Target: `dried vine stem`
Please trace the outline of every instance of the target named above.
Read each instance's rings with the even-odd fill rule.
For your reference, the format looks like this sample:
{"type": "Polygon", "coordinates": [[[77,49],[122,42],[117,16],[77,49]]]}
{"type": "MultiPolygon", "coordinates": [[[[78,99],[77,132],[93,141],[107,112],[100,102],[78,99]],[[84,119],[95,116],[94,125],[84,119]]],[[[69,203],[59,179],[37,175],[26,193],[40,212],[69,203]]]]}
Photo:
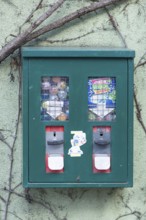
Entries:
{"type": "MultiPolygon", "coordinates": [[[[40,0],[40,1],[37,5],[32,11],[23,23],[19,28],[19,33],[20,35],[21,31],[22,28],[25,24],[30,22],[32,17],[33,17],[35,12],[43,7],[42,5],[43,1],[44,0],[40,0]]],[[[5,42],[6,43],[7,43],[7,39],[11,36],[12,37],[16,37],[18,36],[14,34],[10,34],[10,35],[6,37],[5,42]]]]}
{"type": "MultiPolygon", "coordinates": [[[[140,105],[138,101],[137,94],[136,96],[136,92],[134,89],[134,100],[136,109],[136,113],[137,119],[139,122],[145,134],[146,134],[146,127],[142,118],[141,109],[140,105]]],[[[145,52],[140,59],[138,63],[135,67],[134,69],[136,74],[137,67],[138,68],[145,65],[146,64],[146,60],[144,60],[144,59],[146,55],[146,52],[145,52]],[[144,61],[142,62],[143,59],[144,61]]]]}
{"type": "Polygon", "coordinates": [[[13,169],[14,155],[15,145],[17,138],[18,128],[20,119],[21,109],[21,70],[20,59],[18,63],[19,65],[18,64],[19,77],[19,81],[18,98],[18,110],[16,122],[15,129],[14,137],[13,142],[9,149],[10,149],[10,166],[9,171],[8,188],[9,190],[8,195],[6,199],[5,206],[4,216],[4,220],[8,219],[7,218],[8,213],[9,213],[8,209],[9,207],[11,194],[12,186],[13,173],[13,169]]]}
{"type": "MultiPolygon", "coordinates": [[[[97,28],[93,29],[90,31],[84,33],[78,36],[70,37],[71,38],[58,39],[54,40],[56,39],[53,40],[49,39],[44,39],[43,42],[46,42],[51,44],[60,43],[64,43],[78,40],[82,38],[86,37],[91,34],[96,33],[96,31],[105,31],[112,30],[111,28],[107,28],[103,27],[101,28],[97,28]]],[[[42,41],[41,37],[40,40],[38,37],[37,41],[34,42],[40,42],[42,41]]]]}
{"type": "Polygon", "coordinates": [[[135,210],[133,211],[129,206],[127,203],[126,201],[125,203],[123,196],[119,195],[120,198],[125,208],[129,210],[129,212],[124,214],[119,215],[115,220],[118,220],[123,218],[127,216],[131,216],[131,215],[135,216],[137,220],[139,220],[144,216],[146,212],[143,213],[143,214],[140,212],[135,210]]]}
{"type": "Polygon", "coordinates": [[[5,187],[5,191],[7,191],[7,192],[16,196],[22,198],[26,200],[30,203],[32,204],[33,203],[37,204],[41,206],[49,211],[50,211],[50,213],[54,216],[56,220],[61,220],[52,207],[52,206],[49,202],[40,200],[41,199],[33,198],[29,193],[29,191],[27,191],[26,190],[25,195],[17,192],[14,191],[16,190],[10,190],[6,188],[5,187]]]}
{"type": "Polygon", "coordinates": [[[144,66],[146,63],[146,61],[139,63],[138,67],[137,65],[136,68],[137,68],[141,66],[144,66]]]}
{"type": "Polygon", "coordinates": [[[0,200],[5,203],[6,203],[6,201],[0,194],[0,200]]]}
{"type": "Polygon", "coordinates": [[[63,43],[71,41],[74,41],[80,39],[89,35],[95,32],[95,30],[92,30],[76,37],[66,38],[61,40],[57,39],[59,40],[48,40],[48,39],[44,41],[49,43],[51,44],[58,43],[63,43]]]}
{"type": "Polygon", "coordinates": [[[35,31],[33,31],[37,28],[50,16],[63,4],[64,0],[58,0],[48,11],[40,16],[37,20],[32,23],[30,27],[16,37],[1,49],[0,54],[0,63],[17,49],[21,46],[30,41],[46,33],[63,26],[64,25],[69,22],[76,19],[77,18],[79,18],[84,15],[97,10],[98,9],[100,9],[117,2],[129,1],[127,0],[104,0],[99,2],[91,3],[89,6],[81,8],[81,9],[69,14],[70,15],[64,16],[64,17],[60,19],[35,31]]]}
{"type": "MultiPolygon", "coordinates": [[[[16,219],[22,220],[24,220],[15,214],[15,213],[8,211],[9,214],[13,215],[16,219]]],[[[0,210],[0,212],[5,212],[5,210],[0,210]]]]}
{"type": "Polygon", "coordinates": [[[117,217],[115,220],[118,220],[123,218],[129,216],[133,215],[139,220],[141,219],[143,215],[140,213],[136,211],[132,211],[131,213],[124,214],[117,217]]]}
{"type": "Polygon", "coordinates": [[[3,142],[11,151],[11,146],[6,140],[1,132],[0,133],[0,141],[3,142]]]}
{"type": "MultiPolygon", "coordinates": [[[[139,122],[145,134],[146,134],[146,127],[142,118],[140,105],[138,101],[137,94],[136,96],[136,92],[134,89],[134,100],[136,109],[136,113],[137,119],[139,122]]],[[[119,35],[119,36],[121,39],[125,47],[127,48],[127,44],[123,36],[118,27],[118,25],[114,18],[110,13],[108,9],[105,7],[106,12],[110,19],[112,25],[115,30],[119,35]]],[[[142,63],[142,61],[144,58],[146,54],[145,52],[142,57],[140,59],[138,63],[135,67],[134,70],[137,71],[135,70],[141,66],[144,66],[146,64],[146,60],[145,59],[142,63]]]]}
{"type": "Polygon", "coordinates": [[[21,182],[15,186],[12,190],[14,191],[15,190],[20,186],[22,185],[22,182],[21,182]]]}
{"type": "Polygon", "coordinates": [[[109,17],[110,21],[111,22],[113,27],[118,34],[122,41],[125,48],[127,48],[127,44],[123,36],[118,27],[118,25],[114,18],[110,13],[108,9],[105,7],[106,12],[109,17]]]}
{"type": "Polygon", "coordinates": [[[41,24],[49,17],[53,14],[54,10],[55,11],[63,4],[64,0],[59,0],[50,8],[49,6],[49,9],[33,22],[23,33],[21,33],[1,49],[0,54],[0,62],[2,61],[12,53],[26,42],[27,37],[41,24]]]}
{"type": "Polygon", "coordinates": [[[31,21],[31,19],[36,11],[42,7],[43,0],[40,0],[36,7],[34,7],[36,8],[32,10],[32,11],[29,15],[25,21],[22,25],[21,27],[21,29],[23,25],[31,21]]]}
{"type": "Polygon", "coordinates": [[[126,1],[124,0],[104,0],[99,2],[93,3],[92,2],[89,6],[81,8],[81,9],[74,12],[50,24],[43,27],[36,31],[31,34],[30,35],[27,40],[29,41],[34,39],[47,32],[49,32],[60,27],[61,27],[67,23],[76,19],[76,18],[80,18],[80,17],[89,13],[105,7],[114,3],[122,1],[126,1]]]}
{"type": "Polygon", "coordinates": [[[146,51],[140,59],[138,63],[135,67],[135,72],[137,68],[145,65],[146,64],[146,60],[145,59],[142,63],[142,61],[146,55],[146,51]]]}
{"type": "Polygon", "coordinates": [[[134,90],[134,98],[136,110],[136,113],[137,119],[141,125],[144,132],[146,135],[146,127],[142,118],[141,112],[141,108],[137,98],[136,92],[134,90]]]}

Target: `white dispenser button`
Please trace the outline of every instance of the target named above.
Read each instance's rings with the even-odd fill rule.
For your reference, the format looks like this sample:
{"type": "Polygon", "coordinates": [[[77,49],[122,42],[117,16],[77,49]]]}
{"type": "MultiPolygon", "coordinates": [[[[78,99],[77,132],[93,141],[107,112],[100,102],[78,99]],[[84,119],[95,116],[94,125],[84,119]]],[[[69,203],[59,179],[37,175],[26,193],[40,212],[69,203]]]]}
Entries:
{"type": "Polygon", "coordinates": [[[109,155],[101,154],[96,154],[94,159],[94,163],[96,164],[94,164],[96,169],[101,170],[106,170],[110,169],[110,156],[109,155]]]}
{"type": "Polygon", "coordinates": [[[64,167],[64,159],[62,155],[56,155],[58,156],[54,155],[49,155],[48,159],[48,163],[49,169],[54,170],[62,170],[64,167]]]}

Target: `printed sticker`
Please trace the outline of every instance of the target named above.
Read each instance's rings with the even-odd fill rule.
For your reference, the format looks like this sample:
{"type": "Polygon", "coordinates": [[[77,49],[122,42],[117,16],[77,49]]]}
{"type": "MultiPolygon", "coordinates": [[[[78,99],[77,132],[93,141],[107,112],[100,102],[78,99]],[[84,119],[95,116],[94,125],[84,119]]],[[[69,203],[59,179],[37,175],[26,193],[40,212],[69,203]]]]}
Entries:
{"type": "Polygon", "coordinates": [[[72,157],[80,157],[83,153],[83,151],[79,148],[87,142],[86,137],[86,133],[85,133],[82,131],[71,131],[71,134],[73,134],[73,137],[70,142],[71,142],[71,146],[73,146],[69,149],[68,154],[69,155],[72,157]]]}

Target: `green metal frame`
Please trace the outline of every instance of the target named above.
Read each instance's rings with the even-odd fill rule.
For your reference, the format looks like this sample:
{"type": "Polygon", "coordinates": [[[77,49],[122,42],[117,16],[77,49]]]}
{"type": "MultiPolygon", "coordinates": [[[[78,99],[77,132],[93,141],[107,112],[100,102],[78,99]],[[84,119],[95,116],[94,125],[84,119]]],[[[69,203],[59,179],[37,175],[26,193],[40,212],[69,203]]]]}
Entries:
{"type": "Polygon", "coordinates": [[[53,187],[130,187],[133,185],[133,63],[134,51],[126,49],[104,49],[90,48],[86,49],[78,48],[31,48],[27,47],[22,49],[23,67],[23,183],[24,187],[34,187],[38,188],[42,187],[46,188],[53,187]],[[70,85],[70,117],[69,121],[56,121],[44,122],[40,121],[40,82],[41,76],[53,76],[68,76],[70,85]],[[106,121],[100,122],[88,122],[87,94],[87,83],[88,77],[116,77],[117,103],[117,117],[116,121],[110,122],[106,121]],[[45,162],[45,127],[51,125],[64,126],[65,130],[65,170],[68,166],[68,170],[61,174],[46,174],[44,166],[45,162]],[[93,174],[92,169],[92,130],[93,126],[111,126],[112,132],[112,172],[108,174],[103,173],[93,174]],[[87,143],[83,147],[84,155],[80,158],[71,158],[66,154],[69,148],[71,136],[70,133],[71,130],[83,130],[87,135],[87,143]],[[80,112],[76,107],[83,103],[80,112]],[[76,176],[80,176],[81,182],[76,181],[76,176]]]}

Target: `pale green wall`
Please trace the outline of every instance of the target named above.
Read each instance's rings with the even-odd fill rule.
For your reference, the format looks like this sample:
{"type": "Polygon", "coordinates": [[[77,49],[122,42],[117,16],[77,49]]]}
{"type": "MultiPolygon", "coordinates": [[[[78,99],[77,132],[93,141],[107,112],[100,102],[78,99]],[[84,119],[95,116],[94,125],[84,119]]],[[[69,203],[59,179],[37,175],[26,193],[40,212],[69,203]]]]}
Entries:
{"type": "MultiPolygon", "coordinates": [[[[134,123],[134,187],[125,189],[40,189],[30,190],[30,194],[34,200],[30,203],[26,202],[24,189],[21,185],[15,189],[15,194],[11,193],[7,219],[10,220],[20,219],[27,220],[76,220],[80,219],[87,220],[116,220],[120,219],[125,220],[146,220],[146,136],[136,117],[136,110],[135,108],[134,123]]],[[[0,67],[0,137],[4,142],[0,141],[0,220],[4,218],[4,212],[6,205],[2,198],[7,201],[9,193],[4,188],[5,186],[8,190],[10,163],[10,150],[6,143],[12,145],[14,139],[18,108],[19,77],[18,70],[12,69],[15,77],[15,81],[10,83],[10,60],[8,57],[7,61],[3,62],[0,67]]],[[[60,29],[49,34],[49,40],[55,41],[59,40],[59,42],[50,43],[44,39],[36,44],[48,46],[68,46],[125,47],[120,36],[114,29],[105,11],[101,11],[97,14],[93,13],[80,20],[79,19],[71,23],[60,29]]],[[[116,20],[119,29],[129,48],[136,51],[135,65],[139,60],[146,51],[146,0],[139,0],[137,4],[135,0],[128,0],[110,10],[110,12],[116,20]]],[[[18,34],[18,28],[24,21],[38,1],[0,0],[0,46],[4,45],[6,38],[9,34],[18,34]]],[[[140,106],[143,121],[146,126],[146,100],[145,95],[146,91],[146,66],[139,67],[135,73],[135,82],[136,92],[140,106]]],[[[21,182],[22,174],[22,124],[20,119],[19,128],[16,143],[14,149],[14,161],[12,173],[12,188],[21,182]]],[[[58,18],[87,4],[90,0],[67,0],[67,4],[59,10],[60,12],[51,17],[50,20],[53,21],[58,18]]]]}

